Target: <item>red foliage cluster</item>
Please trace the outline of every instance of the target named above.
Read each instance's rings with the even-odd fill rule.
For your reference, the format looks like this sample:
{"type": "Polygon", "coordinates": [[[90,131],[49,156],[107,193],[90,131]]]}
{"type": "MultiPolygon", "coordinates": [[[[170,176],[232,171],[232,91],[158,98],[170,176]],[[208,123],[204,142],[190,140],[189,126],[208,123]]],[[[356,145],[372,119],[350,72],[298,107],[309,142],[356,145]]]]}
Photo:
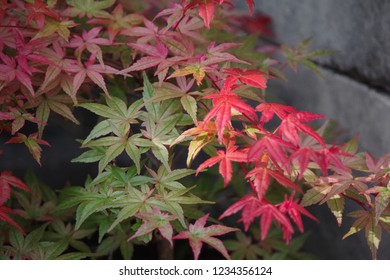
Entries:
{"type": "MultiPolygon", "coordinates": [[[[99,1],[71,1],[68,5],[58,1],[16,1],[0,0],[0,113],[1,129],[12,135],[7,143],[24,143],[40,164],[41,144],[48,145],[41,137],[51,110],[78,124],[68,106],[78,104],[81,90],[84,85],[94,84],[110,97],[106,82],[116,76],[127,76],[140,77],[140,71],[148,71],[158,78],[155,87],[165,87],[188,94],[196,83],[202,93],[196,102],[201,103],[211,100],[211,108],[206,111],[202,120],[198,122],[195,110],[184,106],[194,120],[195,126],[183,132],[175,142],[191,137],[188,163],[192,161],[202,148],[217,138],[217,153],[198,166],[197,172],[217,164],[225,186],[232,180],[233,164],[238,162],[252,188],[249,193],[230,206],[219,219],[241,212],[241,220],[246,231],[256,218],[260,219],[261,239],[265,239],[273,221],[282,228],[286,242],[290,240],[294,231],[292,221],[303,232],[302,214],[316,220],[294,197],[295,193],[309,193],[296,184],[301,179],[312,187],[309,191],[317,190],[320,200],[306,198],[306,204],[325,202],[332,198],[352,196],[346,191],[352,189],[367,198],[366,203],[372,209],[377,209],[371,215],[369,210],[361,214],[365,222],[364,227],[385,225],[382,218],[388,203],[388,196],[380,201],[387,203],[385,207],[375,206],[370,197],[381,197],[389,181],[388,169],[389,157],[385,157],[377,163],[367,156],[368,176],[363,179],[357,179],[352,176],[352,170],[358,161],[354,153],[347,151],[343,145],[327,145],[320,132],[313,129],[307,123],[324,117],[317,114],[299,111],[289,106],[267,102],[261,95],[258,106],[251,105],[245,91],[251,89],[262,91],[266,89],[273,63],[268,60],[259,68],[230,52],[239,43],[219,42],[208,42],[202,34],[204,30],[212,28],[218,11],[228,10],[232,3],[222,0],[181,0],[163,9],[151,20],[146,16],[152,9],[140,13],[130,12],[133,5],[109,0],[99,1]],[[274,204],[265,197],[273,180],[285,188],[290,195],[274,204]],[[21,131],[26,121],[38,124],[37,133],[26,136],[21,131]],[[272,119],[278,126],[273,129],[267,128],[272,119]],[[374,189],[369,190],[368,182],[378,183],[374,189]],[[118,64],[120,54],[123,64],[118,64]],[[322,175],[314,175],[313,170],[322,175]]],[[[196,258],[204,241],[210,243],[228,258],[227,251],[213,236],[229,232],[234,229],[220,226],[204,227],[208,216],[204,216],[186,231],[178,234],[173,239],[189,238],[196,258]],[[198,233],[214,230],[213,234],[198,233]]],[[[28,190],[25,184],[6,171],[0,175],[0,218],[22,230],[9,216],[13,211],[4,205],[10,197],[10,186],[28,190]]],[[[139,214],[148,222],[135,236],[147,233],[156,228],[171,241],[172,231],[170,226],[158,227],[152,216],[139,214]]],[[[169,223],[170,219],[157,210],[153,210],[157,216],[169,223]]],[[[258,23],[264,25],[264,18],[251,22],[250,30],[258,23]]],[[[246,0],[249,9],[253,14],[254,0],[246,0]]],[[[232,28],[219,21],[214,28],[232,28]]],[[[236,27],[237,16],[226,20],[236,27]]]]}

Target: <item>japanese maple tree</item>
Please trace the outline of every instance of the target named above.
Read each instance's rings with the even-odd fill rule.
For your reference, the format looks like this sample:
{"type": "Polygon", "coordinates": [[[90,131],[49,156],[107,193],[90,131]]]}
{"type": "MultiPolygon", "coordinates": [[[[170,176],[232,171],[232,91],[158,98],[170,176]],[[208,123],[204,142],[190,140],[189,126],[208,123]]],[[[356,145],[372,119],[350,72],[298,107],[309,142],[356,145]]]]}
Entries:
{"type": "Polygon", "coordinates": [[[274,102],[267,91],[272,79],[282,79],[285,66],[296,69],[298,64],[317,70],[313,60],[325,51],[307,52],[308,39],[295,47],[284,45],[259,47],[263,34],[250,34],[256,25],[266,35],[272,34],[267,25],[271,20],[254,12],[254,0],[246,0],[249,14],[236,13],[234,1],[215,0],[139,1],[91,0],[0,0],[0,131],[6,144],[25,145],[40,166],[43,146],[49,146],[44,131],[54,113],[80,126],[73,109],[84,110],[98,116],[98,121],[85,139],[79,141],[84,151],[72,162],[97,163],[97,175],[86,179],[84,186],[66,186],[57,194],[28,172],[24,182],[7,169],[0,173],[0,230],[4,238],[0,237],[0,259],[73,259],[111,257],[119,252],[123,258],[132,258],[135,245],[159,242],[172,251],[177,240],[188,239],[195,259],[199,259],[204,243],[227,259],[233,256],[267,258],[277,249],[267,248],[267,239],[282,239],[288,245],[294,243],[295,234],[304,232],[304,217],[321,222],[305,208],[310,205],[326,203],[339,225],[343,223],[345,199],[356,203],[361,209],[348,214],[356,219],[344,238],[363,230],[372,254],[376,258],[383,230],[390,232],[390,153],[376,160],[368,153],[358,153],[355,139],[343,144],[327,143],[324,138],[326,123],[318,128],[312,123],[325,117],[274,102]],[[279,63],[268,49],[285,55],[285,63],[279,63]],[[228,241],[220,235],[231,235],[236,230],[238,241],[228,241]],[[211,182],[210,177],[215,167],[222,179],[211,182]],[[218,218],[213,204],[224,208],[218,218]],[[187,153],[186,165],[181,157],[187,153]],[[98,244],[89,244],[94,237],[98,244]],[[222,204],[220,194],[226,194],[222,204]]]}

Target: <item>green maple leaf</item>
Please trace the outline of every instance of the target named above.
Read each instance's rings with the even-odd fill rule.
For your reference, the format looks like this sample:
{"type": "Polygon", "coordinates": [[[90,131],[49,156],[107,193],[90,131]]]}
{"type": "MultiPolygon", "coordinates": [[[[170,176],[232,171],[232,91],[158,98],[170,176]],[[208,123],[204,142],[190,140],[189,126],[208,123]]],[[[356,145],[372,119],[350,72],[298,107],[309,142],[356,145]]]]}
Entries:
{"type": "Polygon", "coordinates": [[[259,244],[258,243],[254,243],[253,244],[251,236],[247,236],[243,233],[242,232],[238,232],[237,234],[236,232],[236,240],[228,240],[224,242],[224,243],[226,247],[229,251],[232,251],[231,257],[234,259],[243,260],[241,259],[254,260],[260,258],[262,258],[265,254],[264,250],[260,248],[259,244]]]}
{"type": "Polygon", "coordinates": [[[115,2],[115,0],[104,0],[100,1],[92,0],[67,0],[68,5],[72,6],[71,7],[65,11],[65,15],[72,17],[78,16],[81,17],[87,16],[88,18],[95,17],[109,17],[110,15],[108,12],[104,11],[106,9],[112,6],[115,2]]]}
{"type": "Polygon", "coordinates": [[[179,182],[177,180],[181,179],[187,176],[195,173],[195,170],[187,169],[178,169],[169,171],[163,166],[162,166],[158,169],[157,173],[152,170],[148,168],[147,169],[154,179],[154,183],[156,187],[158,187],[165,188],[171,190],[186,189],[186,187],[179,182]]]}
{"type": "Polygon", "coordinates": [[[42,30],[37,33],[34,38],[35,39],[46,37],[48,37],[56,33],[67,41],[68,41],[70,34],[69,28],[76,26],[76,24],[72,21],[58,21],[52,18],[48,17],[47,17],[45,21],[45,24],[42,30]]]}
{"type": "Polygon", "coordinates": [[[349,231],[343,236],[343,240],[344,239],[364,229],[365,229],[365,236],[370,249],[372,254],[372,259],[376,259],[377,255],[377,251],[381,240],[382,232],[382,228],[381,224],[375,222],[375,215],[374,211],[359,210],[349,213],[349,216],[356,218],[356,219],[349,231]]]}
{"type": "Polygon", "coordinates": [[[137,118],[143,105],[141,100],[134,102],[128,108],[125,102],[118,98],[114,97],[110,98],[106,98],[107,105],[92,103],[88,103],[80,104],[79,106],[107,119],[102,121],[95,126],[87,137],[83,142],[82,146],[91,148],[96,150],[95,152],[87,152],[72,161],[79,162],[88,162],[99,161],[99,174],[103,171],[109,163],[125,151],[137,166],[138,174],[140,171],[140,158],[141,152],[131,140],[128,136],[130,129],[130,125],[138,122],[137,118]],[[104,147],[103,151],[97,151],[97,147],[104,147]],[[109,134],[109,136],[104,136],[109,134]]]}

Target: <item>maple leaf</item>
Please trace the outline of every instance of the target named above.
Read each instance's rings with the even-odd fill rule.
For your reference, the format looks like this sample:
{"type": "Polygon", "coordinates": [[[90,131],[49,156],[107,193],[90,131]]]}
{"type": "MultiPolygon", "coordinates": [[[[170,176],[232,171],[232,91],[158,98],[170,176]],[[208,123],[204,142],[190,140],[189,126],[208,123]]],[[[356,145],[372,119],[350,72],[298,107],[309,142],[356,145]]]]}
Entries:
{"type": "Polygon", "coordinates": [[[348,232],[343,236],[343,240],[344,239],[364,229],[365,229],[365,235],[370,249],[372,254],[373,259],[376,259],[377,255],[377,250],[378,250],[382,235],[382,229],[381,224],[376,224],[374,211],[359,210],[352,212],[348,214],[356,219],[348,232]]]}
{"type": "Polygon", "coordinates": [[[26,24],[28,24],[31,20],[35,20],[36,23],[39,29],[42,29],[44,26],[46,16],[53,18],[57,20],[61,20],[60,19],[59,15],[55,12],[55,10],[47,8],[48,6],[46,3],[40,0],[34,0],[34,2],[32,3],[25,3],[25,7],[28,12],[28,15],[26,19],[26,24]]]}
{"type": "Polygon", "coordinates": [[[185,189],[187,188],[177,180],[192,174],[196,172],[195,171],[190,169],[180,169],[172,170],[169,172],[163,165],[158,169],[157,173],[154,171],[146,167],[146,168],[153,178],[154,179],[152,183],[157,187],[160,188],[164,188],[172,190],[185,189]]]}
{"type": "Polygon", "coordinates": [[[231,146],[226,149],[226,152],[219,150],[217,152],[217,156],[210,158],[204,162],[199,166],[197,170],[196,175],[202,170],[206,168],[210,167],[218,163],[219,163],[219,172],[222,176],[224,180],[224,184],[225,188],[230,181],[232,177],[232,166],[231,161],[240,162],[247,162],[247,153],[242,150],[238,151],[237,152],[238,146],[231,146]]]}
{"type": "Polygon", "coordinates": [[[35,92],[32,85],[31,78],[31,72],[29,73],[19,65],[18,66],[14,58],[9,57],[2,53],[0,53],[0,58],[4,64],[0,64],[0,80],[4,81],[6,85],[13,81],[15,79],[17,79],[21,84],[27,88],[31,95],[35,95],[35,92]]]}
{"type": "Polygon", "coordinates": [[[142,57],[129,67],[125,69],[120,72],[121,74],[130,72],[143,70],[159,65],[164,62],[168,54],[168,50],[165,45],[164,45],[158,40],[155,46],[143,43],[129,43],[128,45],[133,48],[147,54],[147,56],[142,57]]]}
{"type": "MultiPolygon", "coordinates": [[[[288,199],[286,195],[285,196],[284,201],[281,203],[277,205],[282,213],[288,213],[291,219],[294,221],[298,228],[300,232],[304,233],[304,228],[303,226],[301,214],[302,214],[308,217],[317,222],[319,222],[313,215],[308,212],[305,208],[298,204],[299,199],[294,200],[294,191],[288,199]]],[[[291,239],[292,235],[288,233],[291,233],[288,231],[283,232],[287,234],[284,236],[286,241],[292,240],[291,239]]]]}
{"type": "Polygon", "coordinates": [[[310,136],[319,142],[323,146],[325,146],[325,143],[322,137],[313,129],[309,126],[302,122],[306,122],[321,118],[324,118],[324,116],[318,114],[314,114],[307,112],[295,112],[287,115],[282,121],[277,130],[281,136],[285,137],[289,141],[297,146],[299,145],[299,131],[310,136]]]}
{"type": "Polygon", "coordinates": [[[267,87],[266,83],[267,81],[266,77],[264,77],[268,75],[266,73],[255,70],[248,70],[237,68],[229,68],[224,70],[224,73],[229,75],[227,79],[232,81],[233,84],[236,80],[238,80],[247,85],[258,88],[263,89],[267,87]]]}
{"type": "Polygon", "coordinates": [[[390,153],[384,155],[376,161],[367,151],[365,154],[365,161],[369,172],[374,173],[369,177],[374,180],[386,175],[386,174],[390,172],[390,153]]]}
{"type": "Polygon", "coordinates": [[[185,21],[185,18],[182,18],[182,15],[185,14],[184,9],[183,2],[181,3],[169,3],[169,5],[173,8],[168,8],[164,9],[160,12],[154,17],[154,20],[161,17],[165,18],[167,24],[165,28],[165,29],[169,29],[173,26],[175,26],[179,23],[180,19],[181,21],[185,21]]]}
{"type": "Polygon", "coordinates": [[[23,127],[26,121],[34,122],[35,123],[40,124],[40,120],[35,117],[31,114],[29,113],[25,113],[21,112],[17,109],[12,107],[9,107],[6,109],[10,112],[0,112],[0,120],[12,120],[11,129],[12,127],[11,134],[13,135],[23,127]]]}
{"type": "Polygon", "coordinates": [[[143,223],[134,234],[127,240],[129,241],[137,237],[147,234],[151,233],[153,230],[158,229],[160,233],[164,238],[168,240],[172,247],[173,246],[172,237],[173,233],[173,229],[170,221],[176,219],[176,217],[167,213],[163,213],[158,209],[152,206],[152,212],[140,212],[135,215],[138,218],[142,219],[143,223]]]}
{"type": "Polygon", "coordinates": [[[275,179],[279,183],[285,187],[286,187],[302,192],[299,186],[298,186],[288,178],[280,171],[274,170],[267,168],[266,164],[262,163],[257,163],[255,168],[251,170],[247,173],[246,178],[252,180],[256,188],[253,190],[259,198],[259,200],[263,198],[269,186],[271,177],[275,179]]]}
{"type": "Polygon", "coordinates": [[[224,88],[223,88],[219,94],[210,94],[203,98],[212,99],[213,107],[204,118],[204,122],[208,122],[215,117],[215,122],[217,127],[218,133],[218,139],[220,143],[222,143],[223,137],[223,132],[225,127],[229,125],[231,121],[232,109],[233,109],[249,117],[256,119],[257,117],[255,112],[253,108],[242,101],[240,99],[237,95],[233,93],[226,87],[230,86],[225,84],[224,88]]]}
{"type": "Polygon", "coordinates": [[[106,17],[109,13],[104,10],[112,6],[115,2],[115,0],[68,0],[67,2],[71,7],[67,8],[63,13],[63,15],[71,17],[77,16],[81,18],[85,16],[89,18],[94,17],[106,17]]]}
{"type": "Polygon", "coordinates": [[[327,169],[328,169],[330,165],[336,167],[338,172],[342,172],[351,173],[351,170],[347,167],[344,164],[341,159],[342,155],[344,157],[353,157],[353,155],[343,151],[341,148],[334,145],[331,145],[333,146],[322,148],[321,150],[317,151],[317,158],[313,158],[318,165],[320,166],[321,170],[321,171],[325,176],[327,173],[327,169]]]}
{"type": "Polygon", "coordinates": [[[265,152],[270,156],[274,163],[278,163],[285,164],[287,160],[286,150],[294,150],[294,146],[290,143],[285,141],[279,137],[273,134],[267,134],[262,137],[258,140],[253,145],[249,150],[248,155],[248,161],[255,161],[259,159],[261,155],[265,152]]]}
{"type": "Polygon", "coordinates": [[[214,137],[217,133],[217,129],[215,124],[212,120],[206,123],[204,122],[198,122],[198,125],[185,131],[179,136],[176,139],[171,145],[171,146],[176,144],[182,141],[187,137],[194,136],[189,145],[188,152],[187,160],[186,162],[188,167],[194,159],[202,149],[204,147],[213,140],[214,137]]]}
{"type": "Polygon", "coordinates": [[[30,192],[30,190],[26,184],[16,177],[12,175],[12,172],[8,171],[4,171],[0,173],[0,205],[3,205],[10,198],[11,192],[11,186],[13,186],[24,190],[28,192],[30,192]]]}
{"type": "Polygon", "coordinates": [[[295,113],[297,110],[293,107],[280,104],[276,103],[261,103],[255,108],[256,110],[257,111],[262,113],[260,121],[263,123],[269,122],[274,116],[275,113],[279,118],[283,120],[284,119],[291,113],[295,113]]]}
{"type": "Polygon", "coordinates": [[[385,211],[388,206],[390,202],[390,182],[385,186],[376,186],[367,190],[365,193],[368,194],[374,194],[375,196],[375,225],[377,225],[383,212],[385,211]]]}
{"type": "Polygon", "coordinates": [[[107,46],[112,43],[107,39],[97,37],[101,30],[102,26],[93,28],[89,31],[83,30],[82,36],[74,35],[70,41],[68,46],[72,48],[76,48],[75,54],[79,61],[81,61],[82,52],[86,49],[93,55],[97,57],[98,61],[104,66],[103,59],[102,51],[99,45],[107,46]]]}
{"type": "Polygon", "coordinates": [[[189,5],[192,6],[198,6],[199,15],[203,20],[205,25],[209,30],[210,28],[210,23],[214,17],[215,9],[215,3],[221,4],[225,1],[223,0],[192,0],[189,5]]]}
{"type": "Polygon", "coordinates": [[[102,73],[107,74],[117,74],[118,70],[110,66],[98,64],[94,64],[94,57],[92,56],[88,61],[83,64],[79,63],[80,62],[74,60],[66,59],[63,68],[64,70],[70,73],[74,73],[75,75],[73,78],[73,91],[71,95],[75,96],[80,87],[84,82],[87,77],[91,79],[94,83],[102,89],[107,96],[110,96],[105,83],[102,73]]]}
{"type": "Polygon", "coordinates": [[[246,64],[251,64],[247,62],[239,59],[235,56],[225,51],[229,49],[234,47],[241,46],[241,44],[239,43],[223,43],[218,45],[217,46],[215,42],[212,42],[208,45],[207,50],[207,55],[206,53],[207,60],[206,58],[204,62],[201,63],[205,66],[215,64],[222,62],[232,62],[246,64]]]}
{"type": "Polygon", "coordinates": [[[283,231],[286,233],[292,233],[294,232],[291,224],[287,217],[275,206],[263,199],[259,199],[256,195],[248,195],[243,197],[238,201],[229,207],[219,218],[220,219],[234,214],[242,210],[242,218],[238,221],[242,221],[244,224],[245,231],[247,231],[250,225],[256,217],[260,217],[261,241],[265,239],[268,233],[270,227],[273,220],[277,221],[282,227],[283,231]]]}
{"type": "Polygon", "coordinates": [[[302,179],[303,175],[306,170],[308,166],[310,161],[313,162],[318,162],[319,160],[317,152],[310,147],[301,147],[292,154],[290,156],[287,162],[291,162],[295,159],[297,160],[300,168],[299,177],[299,179],[302,179]]]}
{"type": "Polygon", "coordinates": [[[172,238],[175,240],[180,239],[189,239],[190,245],[194,254],[196,260],[198,259],[202,248],[203,243],[206,243],[214,248],[220,252],[226,259],[231,259],[226,249],[221,241],[213,236],[217,236],[228,233],[233,231],[237,231],[238,229],[233,228],[220,225],[213,225],[206,227],[205,226],[209,214],[207,214],[200,218],[193,224],[188,225],[190,230],[181,232],[172,238]]]}
{"type": "Polygon", "coordinates": [[[155,39],[160,37],[161,35],[165,33],[165,31],[163,30],[159,30],[158,26],[157,26],[151,21],[146,18],[143,19],[144,27],[140,26],[133,27],[131,28],[122,30],[119,34],[132,37],[140,37],[137,39],[137,43],[143,43],[145,44],[155,40],[155,39]]]}
{"type": "Polygon", "coordinates": [[[19,230],[24,236],[25,234],[25,233],[23,229],[8,215],[11,214],[16,214],[15,211],[3,205],[0,205],[0,220],[5,222],[13,226],[19,230]]]}
{"type": "Polygon", "coordinates": [[[70,34],[70,30],[68,29],[77,25],[74,21],[69,21],[61,20],[61,21],[48,17],[50,18],[46,18],[44,27],[34,36],[34,39],[36,39],[44,37],[48,37],[56,33],[60,36],[67,41],[68,41],[70,34]]]}
{"type": "Polygon", "coordinates": [[[200,42],[201,43],[205,43],[206,41],[204,37],[199,34],[198,30],[202,28],[204,25],[203,26],[203,21],[200,19],[195,17],[191,17],[186,15],[180,22],[178,26],[178,29],[180,33],[186,36],[196,40],[200,42]]]}
{"type": "Polygon", "coordinates": [[[13,143],[24,143],[32,155],[39,165],[41,165],[40,159],[41,157],[42,147],[41,149],[40,145],[44,145],[51,146],[47,142],[43,140],[38,138],[38,134],[36,133],[31,134],[27,136],[21,133],[18,133],[16,137],[13,137],[9,139],[6,143],[6,144],[13,143]]]}
{"type": "Polygon", "coordinates": [[[185,76],[192,74],[196,81],[197,81],[197,85],[201,85],[202,81],[206,74],[203,68],[198,64],[192,64],[183,68],[175,70],[168,78],[169,79],[174,77],[178,77],[185,76]]]}
{"type": "Polygon", "coordinates": [[[143,16],[138,14],[130,14],[124,15],[123,6],[119,3],[112,12],[102,17],[93,18],[88,21],[88,23],[99,24],[106,27],[108,34],[110,42],[113,42],[116,36],[122,31],[130,28],[143,22],[143,16]]]}
{"type": "Polygon", "coordinates": [[[322,76],[322,74],[318,66],[312,60],[318,57],[334,53],[332,51],[324,50],[316,50],[312,52],[307,52],[307,49],[312,38],[307,38],[297,44],[297,46],[292,48],[285,44],[282,44],[281,48],[287,60],[289,66],[295,71],[297,71],[298,63],[308,68],[313,71],[322,76]]]}

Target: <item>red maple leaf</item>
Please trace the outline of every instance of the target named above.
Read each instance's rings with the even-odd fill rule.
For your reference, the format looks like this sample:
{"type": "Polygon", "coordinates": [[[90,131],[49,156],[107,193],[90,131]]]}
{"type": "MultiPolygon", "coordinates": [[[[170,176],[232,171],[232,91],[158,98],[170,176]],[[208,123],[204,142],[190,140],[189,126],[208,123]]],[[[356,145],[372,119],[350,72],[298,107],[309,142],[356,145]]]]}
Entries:
{"type": "Polygon", "coordinates": [[[264,152],[268,153],[274,163],[281,163],[283,166],[287,161],[287,156],[285,150],[293,150],[296,148],[290,143],[285,141],[276,135],[272,134],[267,134],[262,137],[249,149],[248,156],[248,161],[257,161],[264,152]]]}
{"type": "Polygon", "coordinates": [[[241,81],[242,83],[250,86],[259,88],[264,89],[267,87],[266,82],[267,84],[267,80],[266,78],[267,74],[263,72],[255,70],[249,70],[237,68],[229,68],[224,71],[225,73],[229,75],[227,79],[231,79],[233,83],[237,80],[241,81]]]}
{"type": "Polygon", "coordinates": [[[29,192],[30,190],[27,185],[22,182],[21,180],[16,177],[14,177],[10,171],[4,171],[0,173],[0,205],[3,205],[10,198],[11,192],[11,186],[13,186],[24,190],[29,192]]]}
{"type": "Polygon", "coordinates": [[[255,218],[260,217],[261,241],[265,239],[267,235],[272,222],[274,220],[280,225],[281,225],[284,232],[293,233],[293,228],[288,218],[274,205],[273,205],[264,199],[260,199],[254,195],[247,195],[242,198],[237,202],[230,206],[219,218],[220,219],[234,214],[242,210],[242,218],[238,221],[243,221],[245,230],[247,231],[250,225],[254,220],[255,218]]]}
{"type": "Polygon", "coordinates": [[[215,3],[220,4],[221,4],[225,1],[223,0],[192,0],[189,5],[191,5],[191,7],[196,6],[198,6],[199,16],[203,19],[204,23],[207,28],[210,28],[210,23],[214,17],[215,9],[215,3]]]}
{"type": "Polygon", "coordinates": [[[196,175],[202,170],[206,168],[210,167],[218,163],[219,163],[219,172],[222,176],[224,180],[224,186],[226,186],[230,181],[232,177],[232,166],[231,161],[240,162],[247,162],[247,154],[244,150],[237,151],[238,147],[237,146],[227,147],[226,152],[219,150],[217,152],[217,156],[210,158],[204,162],[199,166],[197,170],[196,175]]]}
{"type": "Polygon", "coordinates": [[[267,168],[266,164],[262,163],[257,163],[255,168],[251,170],[247,173],[246,178],[252,180],[255,187],[254,191],[259,198],[259,200],[263,198],[269,186],[271,177],[275,179],[279,183],[283,186],[302,192],[299,186],[297,185],[284,175],[283,172],[267,168]]]}
{"type": "MultiPolygon", "coordinates": [[[[303,207],[298,203],[299,199],[294,200],[294,195],[294,191],[288,199],[285,195],[285,197],[283,202],[277,205],[276,205],[282,213],[287,213],[297,226],[300,232],[304,233],[304,226],[303,226],[301,214],[302,214],[308,217],[317,222],[319,222],[317,218],[316,218],[303,207]]],[[[290,239],[291,241],[292,233],[288,231],[284,231],[284,238],[287,243],[290,239]]]]}
{"type": "Polygon", "coordinates": [[[335,167],[339,172],[342,172],[351,173],[350,169],[344,165],[340,157],[344,156],[345,157],[353,157],[353,155],[348,153],[344,151],[339,147],[333,145],[329,147],[325,147],[318,151],[317,152],[317,158],[318,159],[314,158],[315,161],[319,166],[323,174],[326,175],[327,173],[328,168],[331,166],[335,167]]]}
{"type": "Polygon", "coordinates": [[[15,227],[24,235],[25,235],[25,233],[23,229],[8,215],[11,214],[17,214],[15,211],[3,205],[0,205],[0,220],[5,222],[15,227]]]}
{"type": "Polygon", "coordinates": [[[284,119],[289,115],[287,114],[293,113],[297,111],[296,109],[290,106],[288,106],[276,103],[261,103],[255,108],[256,110],[257,111],[262,113],[260,121],[263,123],[269,122],[274,116],[275,113],[280,119],[284,119]]]}
{"type": "Polygon", "coordinates": [[[307,112],[295,112],[287,115],[282,121],[280,125],[277,129],[280,135],[280,136],[284,137],[292,143],[299,147],[299,141],[300,137],[298,132],[301,132],[312,137],[317,141],[323,146],[325,146],[325,143],[322,137],[313,129],[309,126],[303,123],[310,121],[321,118],[324,118],[324,116],[318,114],[314,114],[307,112]]]}
{"type": "Polygon", "coordinates": [[[212,99],[213,107],[205,117],[203,122],[209,122],[214,116],[218,132],[218,139],[221,144],[223,139],[223,134],[224,128],[230,124],[231,120],[231,110],[233,109],[254,120],[257,118],[255,111],[251,106],[240,100],[239,96],[235,94],[230,91],[232,85],[228,83],[230,81],[226,81],[223,88],[220,93],[211,94],[203,98],[212,99]]]}
{"type": "Polygon", "coordinates": [[[314,162],[318,162],[319,160],[318,153],[310,147],[300,147],[300,148],[290,155],[289,159],[286,162],[286,164],[291,162],[295,159],[297,160],[300,168],[299,177],[299,179],[302,179],[303,175],[306,170],[308,166],[310,161],[314,162]]]}

